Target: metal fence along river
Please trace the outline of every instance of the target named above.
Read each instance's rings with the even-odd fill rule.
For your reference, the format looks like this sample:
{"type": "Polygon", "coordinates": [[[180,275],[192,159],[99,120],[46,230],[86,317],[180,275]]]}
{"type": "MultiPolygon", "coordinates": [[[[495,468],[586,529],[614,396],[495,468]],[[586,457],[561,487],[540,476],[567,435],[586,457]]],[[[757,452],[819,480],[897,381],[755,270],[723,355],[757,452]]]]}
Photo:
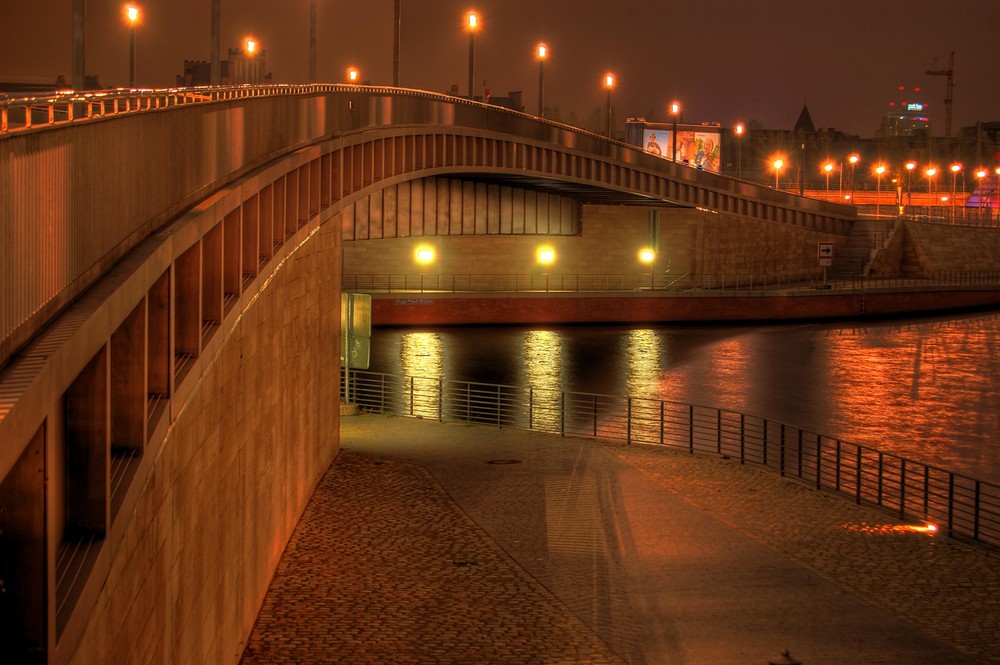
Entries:
{"type": "Polygon", "coordinates": [[[472,423],[639,444],[661,445],[694,453],[713,454],[761,467],[849,498],[860,504],[875,506],[902,518],[927,522],[948,535],[1000,548],[1000,486],[768,419],[734,411],[670,401],[397,375],[351,370],[348,384],[342,380],[342,395],[368,412],[472,423]]]}

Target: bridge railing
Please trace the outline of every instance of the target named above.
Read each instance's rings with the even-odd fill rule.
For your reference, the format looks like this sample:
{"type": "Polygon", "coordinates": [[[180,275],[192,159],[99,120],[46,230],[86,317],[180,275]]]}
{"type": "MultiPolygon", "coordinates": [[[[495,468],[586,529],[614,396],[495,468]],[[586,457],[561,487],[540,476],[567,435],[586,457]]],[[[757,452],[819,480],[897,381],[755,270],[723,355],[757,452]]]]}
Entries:
{"type": "Polygon", "coordinates": [[[343,290],[352,292],[373,293],[561,293],[579,293],[656,291],[726,293],[735,291],[745,295],[773,295],[773,291],[844,290],[858,290],[980,287],[1000,289],[1000,272],[982,271],[933,272],[921,278],[896,276],[848,277],[825,278],[814,273],[782,276],[748,273],[728,273],[701,275],[660,273],[598,274],[555,273],[549,274],[428,274],[396,273],[350,274],[343,276],[343,290]]]}
{"type": "Polygon", "coordinates": [[[342,377],[341,396],[369,412],[463,422],[631,443],[664,446],[684,451],[725,457],[762,468],[890,513],[902,519],[920,520],[951,536],[971,540],[995,548],[1000,547],[1000,486],[857,444],[850,443],[767,418],[724,409],[661,400],[407,376],[353,370],[342,377]]]}

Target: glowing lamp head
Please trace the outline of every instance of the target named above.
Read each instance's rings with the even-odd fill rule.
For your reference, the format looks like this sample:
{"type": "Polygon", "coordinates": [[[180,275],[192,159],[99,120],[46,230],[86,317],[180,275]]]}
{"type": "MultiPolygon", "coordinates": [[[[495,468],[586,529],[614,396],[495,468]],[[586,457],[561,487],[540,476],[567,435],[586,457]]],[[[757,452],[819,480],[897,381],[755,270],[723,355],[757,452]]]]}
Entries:
{"type": "Polygon", "coordinates": [[[929,167],[925,172],[926,176],[929,177],[934,177],[937,173],[937,169],[933,167],[929,167]]]}
{"type": "Polygon", "coordinates": [[[742,135],[745,131],[745,127],[743,123],[737,123],[735,130],[737,136],[742,136],[742,135]]]}
{"type": "Polygon", "coordinates": [[[419,265],[425,266],[433,264],[436,259],[436,253],[433,247],[426,245],[421,245],[416,248],[414,255],[415,262],[419,265]]]}
{"type": "Polygon", "coordinates": [[[823,169],[827,174],[831,173],[834,168],[833,164],[829,162],[828,162],[823,165],[823,169]]]}
{"type": "Polygon", "coordinates": [[[953,173],[957,173],[958,172],[962,169],[962,165],[957,163],[953,164],[952,164],[950,168],[953,173]]]}
{"type": "Polygon", "coordinates": [[[976,173],[976,177],[981,179],[985,177],[986,177],[987,173],[985,169],[978,169],[976,173]]]}
{"type": "Polygon", "coordinates": [[[540,265],[547,266],[553,264],[555,261],[556,256],[555,251],[551,246],[543,246],[538,248],[536,255],[536,260],[540,265]]]}
{"type": "Polygon", "coordinates": [[[772,165],[775,170],[780,170],[784,165],[783,159],[777,159],[773,161],[772,165]]]}
{"type": "Polygon", "coordinates": [[[885,166],[880,164],[875,169],[875,173],[880,176],[886,171],[886,167],[885,166]]]}
{"type": "Polygon", "coordinates": [[[357,83],[360,78],[360,74],[359,70],[355,67],[350,67],[347,71],[347,79],[349,83],[357,83]]]}
{"type": "Polygon", "coordinates": [[[857,154],[853,154],[848,157],[849,162],[853,165],[857,163],[860,159],[860,158],[857,154]]]}
{"type": "Polygon", "coordinates": [[[615,82],[615,78],[613,74],[607,73],[604,78],[604,83],[605,87],[609,89],[613,88],[615,82]]]}
{"type": "Polygon", "coordinates": [[[139,8],[134,5],[128,5],[126,8],[126,17],[130,23],[134,24],[138,21],[139,17],[139,8]]]}
{"type": "Polygon", "coordinates": [[[478,28],[478,15],[474,12],[469,12],[467,15],[467,25],[470,30],[474,30],[478,28]]]}
{"type": "Polygon", "coordinates": [[[640,261],[647,264],[651,264],[655,258],[655,252],[650,248],[643,248],[639,253],[640,261]]]}
{"type": "Polygon", "coordinates": [[[252,54],[256,51],[256,43],[254,39],[247,39],[245,42],[246,52],[252,54]]]}
{"type": "Polygon", "coordinates": [[[548,47],[544,44],[539,44],[537,47],[537,57],[541,60],[547,59],[548,54],[548,47]]]}
{"type": "Polygon", "coordinates": [[[916,167],[916,162],[910,161],[909,161],[905,164],[905,168],[909,171],[913,171],[916,167]]]}
{"type": "Polygon", "coordinates": [[[670,114],[674,116],[678,115],[680,110],[680,106],[679,102],[673,101],[670,106],[670,114]]]}

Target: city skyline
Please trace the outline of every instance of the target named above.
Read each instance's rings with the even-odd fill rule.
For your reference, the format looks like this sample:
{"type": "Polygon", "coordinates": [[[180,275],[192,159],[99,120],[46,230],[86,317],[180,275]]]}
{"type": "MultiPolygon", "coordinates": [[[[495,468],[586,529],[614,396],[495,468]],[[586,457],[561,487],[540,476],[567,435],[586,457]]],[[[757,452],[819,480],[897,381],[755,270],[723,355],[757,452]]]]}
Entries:
{"type": "MultiPolygon", "coordinates": [[[[667,104],[680,100],[684,122],[757,123],[768,129],[791,129],[805,103],[817,128],[832,128],[866,137],[873,136],[891,101],[899,101],[899,87],[920,88],[919,101],[927,103],[934,135],[944,135],[946,77],[926,75],[925,71],[946,69],[950,52],[956,52],[952,134],[973,123],[1000,120],[1000,57],[991,43],[1000,25],[1000,4],[957,0],[945,14],[930,0],[913,0],[903,5],[843,0],[835,11],[803,9],[800,1],[766,0],[752,11],[734,0],[717,0],[711,8],[643,2],[486,0],[470,3],[447,0],[402,1],[400,85],[444,93],[454,85],[466,95],[469,41],[464,14],[475,8],[481,25],[476,37],[476,95],[483,95],[484,82],[495,97],[522,90],[525,109],[531,113],[537,106],[538,64],[533,52],[540,41],[551,51],[545,66],[545,103],[567,121],[572,112],[580,122],[605,103],[604,74],[613,71],[617,82],[612,94],[616,128],[621,129],[627,116],[667,118],[667,104]]],[[[391,85],[393,0],[377,0],[358,7],[344,0],[319,0],[318,78],[323,82],[343,82],[348,66],[359,67],[362,79],[376,85],[391,85]]],[[[72,0],[45,0],[11,6],[0,29],[0,82],[51,83],[60,75],[71,79],[72,0]]],[[[210,60],[210,0],[139,1],[141,16],[137,32],[137,86],[172,87],[186,60],[210,60]]],[[[309,0],[222,2],[222,58],[250,35],[257,39],[275,83],[305,83],[309,77],[309,0]]],[[[108,88],[128,85],[128,35],[123,1],[88,0],[86,69],[108,88]]]]}

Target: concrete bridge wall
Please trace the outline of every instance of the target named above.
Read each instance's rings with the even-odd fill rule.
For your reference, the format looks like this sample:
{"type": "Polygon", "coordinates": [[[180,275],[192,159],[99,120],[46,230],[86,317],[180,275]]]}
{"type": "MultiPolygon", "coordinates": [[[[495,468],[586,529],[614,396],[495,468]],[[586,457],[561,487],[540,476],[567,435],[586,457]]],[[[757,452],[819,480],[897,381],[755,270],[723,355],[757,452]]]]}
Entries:
{"type": "Polygon", "coordinates": [[[872,265],[873,274],[879,276],[903,275],[915,277],[953,272],[969,272],[996,273],[1000,260],[1000,229],[957,225],[948,225],[904,220],[894,234],[886,247],[880,251],[872,265]]]}

